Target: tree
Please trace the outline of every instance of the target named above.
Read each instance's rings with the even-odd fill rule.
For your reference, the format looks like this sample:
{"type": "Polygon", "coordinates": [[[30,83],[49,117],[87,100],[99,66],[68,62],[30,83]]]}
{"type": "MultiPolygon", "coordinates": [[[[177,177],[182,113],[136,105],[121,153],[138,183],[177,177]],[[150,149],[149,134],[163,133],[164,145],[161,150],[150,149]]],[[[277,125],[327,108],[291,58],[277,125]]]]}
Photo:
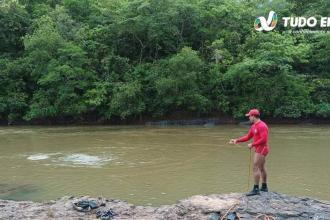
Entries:
{"type": "Polygon", "coordinates": [[[7,53],[16,56],[20,55],[24,48],[23,47],[22,37],[27,33],[30,23],[30,17],[29,15],[22,5],[20,5],[17,1],[5,0],[0,2],[0,43],[1,41],[0,48],[0,56],[7,53]]]}
{"type": "Polygon", "coordinates": [[[198,57],[197,52],[188,47],[184,47],[179,53],[168,60],[168,71],[164,71],[163,75],[156,79],[155,86],[157,93],[157,99],[161,101],[159,101],[160,108],[167,110],[164,112],[177,111],[184,111],[201,113],[206,112],[210,107],[210,103],[207,97],[203,96],[199,87],[199,79],[202,73],[203,61],[198,57]]]}
{"type": "Polygon", "coordinates": [[[273,31],[259,33],[254,30],[253,23],[257,16],[266,16],[270,10],[274,10],[280,16],[327,16],[329,11],[329,1],[323,0],[300,1],[294,0],[258,0],[241,1],[219,0],[162,0],[12,0],[2,0],[0,6],[0,120],[10,123],[48,119],[56,122],[60,120],[127,120],[145,117],[167,117],[180,112],[196,117],[224,113],[238,118],[250,108],[255,107],[261,108],[263,115],[277,118],[330,117],[330,59],[330,34],[288,34],[280,21],[273,31]]]}
{"type": "Polygon", "coordinates": [[[70,42],[66,42],[57,30],[56,25],[50,17],[42,17],[38,22],[38,27],[33,34],[26,37],[24,42],[27,50],[29,59],[33,66],[32,76],[36,79],[36,89],[33,95],[32,101],[30,105],[30,109],[25,118],[28,120],[39,118],[56,118],[75,117],[87,112],[88,110],[85,100],[85,94],[92,86],[96,76],[89,70],[85,68],[88,62],[84,51],[78,46],[70,42]]]}
{"type": "Polygon", "coordinates": [[[224,75],[224,83],[226,87],[225,91],[231,101],[233,114],[237,117],[243,115],[246,110],[253,107],[257,107],[261,109],[265,115],[278,117],[293,118],[298,118],[306,115],[312,112],[313,108],[311,101],[307,84],[303,79],[295,74],[294,65],[307,62],[307,58],[309,50],[308,44],[302,43],[295,43],[293,38],[288,35],[281,35],[277,33],[262,34],[262,33],[251,36],[243,47],[241,54],[243,61],[236,64],[232,65],[224,75]]]}

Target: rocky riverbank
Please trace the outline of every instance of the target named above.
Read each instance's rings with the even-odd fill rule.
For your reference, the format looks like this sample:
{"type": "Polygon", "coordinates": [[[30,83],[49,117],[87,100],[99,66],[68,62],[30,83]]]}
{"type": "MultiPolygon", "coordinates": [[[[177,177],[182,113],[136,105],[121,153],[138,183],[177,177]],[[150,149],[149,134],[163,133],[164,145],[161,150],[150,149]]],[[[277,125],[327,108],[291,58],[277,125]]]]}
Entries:
{"type": "Polygon", "coordinates": [[[0,200],[0,219],[96,219],[96,215],[97,211],[110,211],[116,215],[112,219],[165,219],[213,220],[220,219],[227,213],[236,212],[240,219],[255,219],[259,216],[261,217],[257,219],[264,219],[263,214],[278,220],[283,219],[301,219],[330,220],[330,202],[317,200],[309,198],[295,197],[277,193],[272,192],[268,193],[264,193],[260,196],[248,197],[238,193],[221,195],[217,194],[209,195],[198,195],[178,201],[175,205],[164,205],[159,207],[143,206],[136,206],[120,200],[113,199],[82,197],[64,197],[60,199],[43,203],[27,201],[18,201],[0,200]],[[72,204],[77,201],[86,200],[93,200],[98,204],[103,204],[100,207],[87,212],[80,212],[74,209],[72,204]]]}

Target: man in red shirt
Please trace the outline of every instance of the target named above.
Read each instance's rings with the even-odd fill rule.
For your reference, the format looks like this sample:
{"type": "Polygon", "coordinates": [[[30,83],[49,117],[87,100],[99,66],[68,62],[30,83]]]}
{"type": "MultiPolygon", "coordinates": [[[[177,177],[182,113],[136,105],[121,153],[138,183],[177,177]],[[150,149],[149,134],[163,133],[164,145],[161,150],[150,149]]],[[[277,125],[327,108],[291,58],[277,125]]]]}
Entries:
{"type": "Polygon", "coordinates": [[[247,193],[246,196],[260,195],[260,191],[268,192],[267,181],[267,173],[265,167],[265,158],[269,152],[268,137],[268,127],[264,122],[260,120],[260,112],[256,109],[251,109],[246,115],[249,119],[252,124],[248,134],[238,139],[231,139],[229,144],[236,144],[241,142],[245,142],[253,138],[253,143],[248,144],[248,148],[255,148],[254,161],[253,167],[254,179],[254,186],[251,192],[247,193]],[[259,191],[259,184],[260,178],[261,176],[262,185],[259,191]]]}

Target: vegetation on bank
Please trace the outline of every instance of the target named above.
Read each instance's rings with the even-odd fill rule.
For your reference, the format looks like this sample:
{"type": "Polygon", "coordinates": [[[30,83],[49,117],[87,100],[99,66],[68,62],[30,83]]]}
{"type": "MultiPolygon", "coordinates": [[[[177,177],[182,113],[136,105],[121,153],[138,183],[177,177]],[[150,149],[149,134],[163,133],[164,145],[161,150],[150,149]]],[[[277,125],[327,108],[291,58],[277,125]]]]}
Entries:
{"type": "Polygon", "coordinates": [[[321,0],[306,1],[298,0],[244,0],[238,1],[224,0],[69,0],[2,0],[0,5],[0,120],[10,123],[21,121],[50,120],[73,120],[80,121],[90,118],[111,120],[115,119],[158,118],[165,117],[177,111],[199,116],[217,113],[240,117],[250,108],[255,107],[260,108],[264,116],[279,118],[306,118],[313,117],[330,118],[330,34],[291,34],[280,22],[275,30],[267,33],[257,32],[253,29],[254,19],[258,16],[268,16],[269,10],[274,10],[279,17],[290,16],[330,16],[330,2],[321,0]]]}

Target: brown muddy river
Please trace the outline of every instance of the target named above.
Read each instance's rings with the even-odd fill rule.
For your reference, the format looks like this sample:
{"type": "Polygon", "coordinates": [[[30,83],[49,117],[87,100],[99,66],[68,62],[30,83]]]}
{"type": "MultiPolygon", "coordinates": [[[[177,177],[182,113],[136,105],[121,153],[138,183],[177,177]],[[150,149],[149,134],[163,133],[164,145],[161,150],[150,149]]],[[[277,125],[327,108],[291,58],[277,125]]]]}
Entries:
{"type": "MultiPolygon", "coordinates": [[[[245,134],[249,127],[235,125],[220,125],[207,127],[199,126],[88,126],[66,127],[0,127],[0,198],[5,199],[42,201],[49,200],[68,195],[87,195],[121,199],[139,205],[152,205],[169,204],[192,195],[201,194],[244,192],[248,190],[248,167],[250,155],[245,143],[235,147],[226,143],[231,139],[245,134]]],[[[267,163],[270,190],[298,196],[307,196],[326,200],[330,200],[330,125],[272,125],[270,132],[270,145],[271,149],[267,163]]]]}

